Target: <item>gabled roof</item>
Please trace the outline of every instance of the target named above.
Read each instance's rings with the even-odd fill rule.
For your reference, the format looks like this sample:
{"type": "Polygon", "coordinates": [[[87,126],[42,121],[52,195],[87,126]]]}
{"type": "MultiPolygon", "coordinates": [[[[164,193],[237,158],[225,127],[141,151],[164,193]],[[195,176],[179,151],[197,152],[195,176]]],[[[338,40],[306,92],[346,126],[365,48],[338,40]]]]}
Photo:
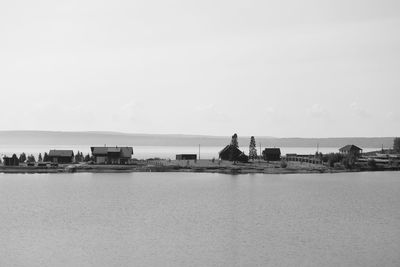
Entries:
{"type": "Polygon", "coordinates": [[[50,150],[49,155],[47,156],[52,157],[73,157],[74,155],[74,154],[73,150],[50,150]]]}
{"type": "Polygon", "coordinates": [[[224,153],[226,151],[230,148],[230,145],[228,145],[222,149],[219,153],[220,154],[224,153]]]}
{"type": "Polygon", "coordinates": [[[95,156],[105,156],[109,153],[120,153],[120,156],[124,158],[130,158],[133,154],[133,148],[131,147],[91,147],[92,154],[95,156]]]}
{"type": "Polygon", "coordinates": [[[227,145],[226,147],[219,152],[219,157],[223,159],[225,158],[225,159],[229,157],[230,161],[231,160],[248,161],[248,156],[243,153],[240,149],[235,146],[231,145],[227,145]]]}
{"type": "Polygon", "coordinates": [[[232,145],[228,145],[220,151],[219,154],[222,154],[228,151],[234,150],[236,152],[240,154],[241,153],[243,152],[238,148],[232,145]]]}
{"type": "Polygon", "coordinates": [[[358,150],[356,151],[361,151],[362,149],[354,145],[347,145],[339,149],[340,152],[346,152],[353,151],[358,150]]]}

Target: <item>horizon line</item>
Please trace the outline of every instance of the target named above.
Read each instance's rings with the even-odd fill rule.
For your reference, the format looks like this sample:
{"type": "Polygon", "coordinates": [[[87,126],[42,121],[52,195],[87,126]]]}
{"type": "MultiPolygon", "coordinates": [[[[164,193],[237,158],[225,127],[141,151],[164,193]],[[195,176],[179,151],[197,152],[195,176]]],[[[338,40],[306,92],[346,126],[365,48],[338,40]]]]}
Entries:
{"type": "MultiPolygon", "coordinates": [[[[24,132],[47,133],[79,133],[102,134],[125,135],[145,135],[152,136],[150,135],[157,136],[179,136],[194,137],[217,138],[221,138],[230,137],[230,135],[217,135],[195,134],[173,133],[134,133],[130,132],[108,131],[95,131],[89,130],[91,131],[63,130],[0,130],[0,132],[24,132]]],[[[242,137],[249,137],[253,136],[259,138],[282,139],[333,139],[354,138],[394,138],[397,136],[353,136],[331,137],[282,137],[268,136],[246,135],[242,135],[242,137]]],[[[240,138],[240,135],[237,136],[240,138]]]]}

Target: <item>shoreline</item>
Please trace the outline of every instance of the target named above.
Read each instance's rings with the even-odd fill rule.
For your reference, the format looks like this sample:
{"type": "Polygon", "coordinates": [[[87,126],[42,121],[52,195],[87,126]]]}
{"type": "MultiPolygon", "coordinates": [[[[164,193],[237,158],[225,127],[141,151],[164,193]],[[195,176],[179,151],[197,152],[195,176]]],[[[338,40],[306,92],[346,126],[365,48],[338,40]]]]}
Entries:
{"type": "Polygon", "coordinates": [[[0,166],[0,173],[23,173],[27,174],[44,173],[122,173],[145,172],[171,172],[204,173],[218,173],[231,175],[234,174],[301,174],[324,173],[364,172],[385,171],[398,171],[399,167],[381,167],[373,169],[369,168],[343,169],[329,168],[325,165],[291,162],[284,168],[280,166],[279,162],[263,162],[241,163],[234,164],[230,162],[220,161],[214,162],[210,160],[186,161],[175,161],[162,160],[158,161],[151,161],[141,162],[131,165],[102,165],[80,164],[67,164],[56,167],[20,166],[0,166]]]}

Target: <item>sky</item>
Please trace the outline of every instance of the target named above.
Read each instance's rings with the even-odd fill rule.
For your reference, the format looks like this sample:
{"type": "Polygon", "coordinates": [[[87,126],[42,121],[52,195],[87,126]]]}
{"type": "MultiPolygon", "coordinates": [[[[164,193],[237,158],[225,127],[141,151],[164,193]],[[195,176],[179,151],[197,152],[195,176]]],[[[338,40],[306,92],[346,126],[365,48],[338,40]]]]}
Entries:
{"type": "Polygon", "coordinates": [[[305,137],[400,136],[400,0],[314,0],[238,1],[232,0],[120,1],[116,0],[22,1],[0,1],[0,130],[109,131],[139,133],[229,135],[235,133],[248,136],[305,137]]]}

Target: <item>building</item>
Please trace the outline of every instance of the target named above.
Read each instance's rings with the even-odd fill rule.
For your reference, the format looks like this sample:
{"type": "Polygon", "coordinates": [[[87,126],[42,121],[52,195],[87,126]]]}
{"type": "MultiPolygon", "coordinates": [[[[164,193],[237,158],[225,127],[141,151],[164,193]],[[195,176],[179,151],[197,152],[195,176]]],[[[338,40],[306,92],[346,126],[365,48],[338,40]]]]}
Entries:
{"type": "Polygon", "coordinates": [[[51,162],[61,164],[68,164],[73,162],[74,160],[74,154],[73,150],[50,150],[47,159],[51,162]]]}
{"type": "Polygon", "coordinates": [[[91,151],[94,158],[95,163],[98,164],[128,164],[130,161],[133,154],[133,148],[131,147],[91,147],[91,151]]]}
{"type": "Polygon", "coordinates": [[[262,151],[263,158],[264,160],[269,161],[280,161],[281,159],[281,152],[280,148],[265,148],[263,152],[262,151]]]}
{"type": "Polygon", "coordinates": [[[177,154],[176,156],[176,160],[197,160],[197,154],[177,154]]]}
{"type": "Polygon", "coordinates": [[[362,149],[354,145],[347,145],[339,149],[339,151],[341,154],[348,155],[360,156],[362,152],[362,149]]]}
{"type": "Polygon", "coordinates": [[[18,158],[14,153],[12,157],[3,157],[3,162],[4,166],[19,166],[19,160],[18,158]]]}
{"type": "Polygon", "coordinates": [[[236,147],[231,145],[227,145],[226,147],[219,152],[219,158],[223,160],[235,161],[244,162],[248,162],[248,156],[246,155],[240,150],[236,147]]]}

